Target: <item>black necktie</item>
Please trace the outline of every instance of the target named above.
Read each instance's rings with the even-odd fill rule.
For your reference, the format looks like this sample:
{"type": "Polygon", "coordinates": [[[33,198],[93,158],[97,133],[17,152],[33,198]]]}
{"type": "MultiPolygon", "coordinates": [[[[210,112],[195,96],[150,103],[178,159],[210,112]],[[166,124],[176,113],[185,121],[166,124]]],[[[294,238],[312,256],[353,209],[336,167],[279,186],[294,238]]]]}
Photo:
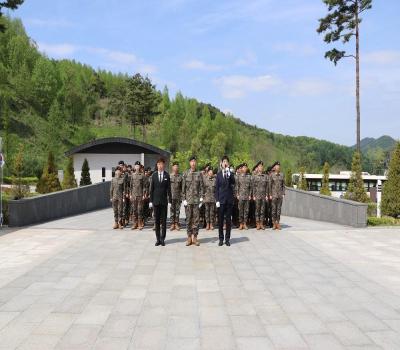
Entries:
{"type": "Polygon", "coordinates": [[[161,184],[161,179],[162,173],[159,174],[159,180],[161,184]]]}

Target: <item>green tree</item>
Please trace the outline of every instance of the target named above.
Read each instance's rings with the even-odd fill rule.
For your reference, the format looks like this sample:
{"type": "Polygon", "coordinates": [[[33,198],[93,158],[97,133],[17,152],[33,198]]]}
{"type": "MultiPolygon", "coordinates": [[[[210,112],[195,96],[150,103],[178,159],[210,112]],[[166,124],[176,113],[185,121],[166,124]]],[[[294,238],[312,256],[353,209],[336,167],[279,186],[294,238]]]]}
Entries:
{"type": "Polygon", "coordinates": [[[22,179],[24,170],[24,148],[23,144],[20,144],[18,150],[14,163],[12,175],[12,194],[14,199],[20,199],[26,197],[29,192],[29,186],[23,183],[22,179]]]}
{"type": "Polygon", "coordinates": [[[90,170],[88,162],[86,158],[85,158],[83,163],[82,166],[81,173],[80,186],[84,186],[92,184],[90,176],[90,170]]]}
{"type": "Polygon", "coordinates": [[[68,159],[66,167],[64,172],[64,176],[62,184],[62,188],[64,189],[68,189],[77,187],[77,184],[76,179],[74,174],[73,159],[72,157],[68,157],[68,159]]]}
{"type": "Polygon", "coordinates": [[[366,192],[364,187],[364,183],[362,178],[361,157],[361,153],[355,150],[353,157],[351,173],[351,177],[349,183],[348,189],[343,198],[355,201],[365,203],[369,202],[369,198],[366,192]]]}
{"type": "Polygon", "coordinates": [[[58,174],[53,153],[51,151],[48,153],[48,157],[46,165],[44,167],[42,175],[40,178],[36,188],[36,191],[40,193],[49,193],[59,191],[61,190],[61,186],[58,178],[58,174]]]}
{"type": "Polygon", "coordinates": [[[6,28],[5,22],[3,20],[3,8],[14,10],[18,8],[24,1],[25,0],[7,0],[0,2],[0,32],[4,32],[6,28]]]}
{"type": "Polygon", "coordinates": [[[348,43],[355,36],[355,53],[348,54],[346,51],[333,48],[325,53],[325,57],[332,61],[336,65],[338,61],[345,57],[351,57],[355,59],[356,63],[356,109],[357,139],[356,143],[358,152],[360,152],[360,91],[360,33],[361,13],[372,7],[372,0],[322,0],[328,8],[328,14],[323,18],[319,19],[319,26],[317,30],[318,34],[325,33],[324,41],[329,44],[340,40],[343,44],[348,43]]]}
{"type": "Polygon", "coordinates": [[[392,154],[391,159],[389,164],[387,180],[384,184],[383,189],[381,206],[383,214],[394,217],[400,217],[400,142],[398,142],[396,147],[392,154]]]}
{"type": "Polygon", "coordinates": [[[300,170],[300,174],[299,178],[298,187],[300,190],[308,191],[308,186],[307,181],[305,176],[306,170],[304,167],[301,167],[300,170]]]}
{"type": "Polygon", "coordinates": [[[288,187],[292,187],[293,185],[292,174],[292,172],[291,168],[288,168],[285,175],[285,186],[288,187]]]}
{"type": "Polygon", "coordinates": [[[331,192],[329,186],[329,173],[330,169],[328,161],[327,163],[326,161],[323,168],[323,172],[322,185],[320,190],[320,194],[324,195],[331,196],[331,192]]]}

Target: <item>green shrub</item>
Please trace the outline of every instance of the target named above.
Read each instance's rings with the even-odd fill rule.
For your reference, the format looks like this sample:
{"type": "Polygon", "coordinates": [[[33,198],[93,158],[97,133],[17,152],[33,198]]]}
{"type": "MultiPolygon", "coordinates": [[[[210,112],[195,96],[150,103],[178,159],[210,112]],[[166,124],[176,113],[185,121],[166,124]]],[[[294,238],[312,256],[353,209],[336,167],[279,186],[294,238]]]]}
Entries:
{"type": "Polygon", "coordinates": [[[372,202],[369,202],[368,205],[367,213],[368,217],[376,217],[377,213],[377,204],[372,202]]]}
{"type": "Polygon", "coordinates": [[[368,218],[367,222],[368,226],[400,226],[400,219],[393,218],[393,217],[384,216],[380,218],[374,217],[368,217],[368,218]]]}

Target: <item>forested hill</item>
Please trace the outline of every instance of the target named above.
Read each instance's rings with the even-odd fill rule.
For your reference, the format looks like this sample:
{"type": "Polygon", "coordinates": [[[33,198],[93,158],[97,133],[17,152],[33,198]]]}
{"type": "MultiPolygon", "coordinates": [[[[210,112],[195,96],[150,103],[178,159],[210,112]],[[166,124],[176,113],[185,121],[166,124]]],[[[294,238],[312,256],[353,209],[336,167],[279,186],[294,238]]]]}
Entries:
{"type": "Polygon", "coordinates": [[[172,151],[175,159],[183,161],[192,153],[198,154],[201,164],[210,161],[217,165],[217,155],[230,154],[235,164],[245,160],[251,164],[262,158],[267,164],[279,159],[285,168],[296,172],[300,166],[306,167],[307,171],[319,171],[325,161],[329,162],[333,171],[350,168],[352,148],[308,137],[291,137],[277,134],[246,124],[231,115],[227,115],[212,106],[184,96],[180,93],[170,99],[167,88],[159,92],[149,79],[138,75],[130,76],[98,70],[71,60],[52,60],[40,53],[34,41],[28,37],[20,20],[7,19],[7,30],[0,34],[0,126],[4,152],[7,160],[6,172],[10,172],[10,166],[21,143],[24,147],[25,161],[25,175],[40,175],[49,151],[53,151],[60,169],[65,163],[64,152],[71,147],[99,137],[114,136],[133,137],[172,151]]]}

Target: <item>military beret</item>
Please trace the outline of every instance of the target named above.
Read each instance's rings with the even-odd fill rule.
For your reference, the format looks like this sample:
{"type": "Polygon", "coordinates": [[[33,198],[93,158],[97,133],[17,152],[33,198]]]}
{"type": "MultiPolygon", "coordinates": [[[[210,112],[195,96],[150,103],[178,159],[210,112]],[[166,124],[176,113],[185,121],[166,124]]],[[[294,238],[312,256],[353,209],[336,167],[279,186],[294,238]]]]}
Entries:
{"type": "Polygon", "coordinates": [[[137,165],[139,165],[140,167],[141,163],[140,161],[136,161],[135,163],[135,167],[137,165]]]}
{"type": "Polygon", "coordinates": [[[272,165],[272,169],[273,168],[277,165],[280,165],[280,163],[281,162],[277,161],[272,165]]]}
{"type": "Polygon", "coordinates": [[[207,163],[204,167],[203,169],[205,169],[211,167],[211,163],[207,163]]]}
{"type": "Polygon", "coordinates": [[[194,155],[192,155],[189,159],[189,161],[196,160],[197,162],[197,157],[194,155]]]}
{"type": "Polygon", "coordinates": [[[245,161],[243,164],[242,162],[242,167],[248,167],[247,163],[245,161]]]}
{"type": "Polygon", "coordinates": [[[122,160],[121,159],[118,163],[118,165],[124,165],[124,161],[122,160]]]}
{"type": "Polygon", "coordinates": [[[208,169],[208,171],[213,171],[213,166],[212,168],[209,164],[208,169]]]}
{"type": "Polygon", "coordinates": [[[264,165],[263,161],[260,160],[260,162],[259,160],[255,166],[255,168],[259,166],[260,165],[264,165]]]}
{"type": "Polygon", "coordinates": [[[180,164],[176,161],[174,162],[173,162],[172,166],[178,165],[180,164]]]}

